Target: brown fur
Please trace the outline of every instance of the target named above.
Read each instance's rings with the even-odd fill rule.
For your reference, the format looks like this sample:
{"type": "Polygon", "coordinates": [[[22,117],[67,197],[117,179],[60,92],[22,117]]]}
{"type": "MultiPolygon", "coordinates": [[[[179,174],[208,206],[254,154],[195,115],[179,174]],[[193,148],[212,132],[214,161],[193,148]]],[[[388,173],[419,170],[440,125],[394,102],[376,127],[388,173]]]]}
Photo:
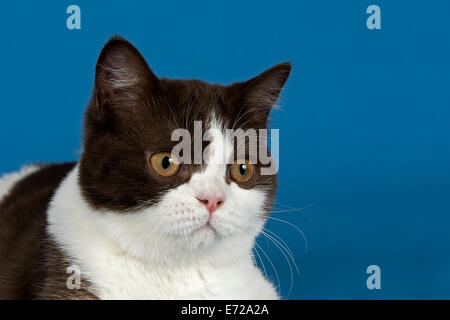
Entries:
{"type": "Polygon", "coordinates": [[[63,297],[87,297],[81,290],[68,290],[66,286],[67,278],[66,269],[68,265],[64,261],[63,255],[48,237],[46,233],[46,211],[50,200],[55,190],[64,176],[74,167],[74,162],[55,165],[48,165],[29,175],[17,183],[6,197],[0,204],[0,219],[1,223],[0,234],[0,299],[29,299],[63,297]]]}

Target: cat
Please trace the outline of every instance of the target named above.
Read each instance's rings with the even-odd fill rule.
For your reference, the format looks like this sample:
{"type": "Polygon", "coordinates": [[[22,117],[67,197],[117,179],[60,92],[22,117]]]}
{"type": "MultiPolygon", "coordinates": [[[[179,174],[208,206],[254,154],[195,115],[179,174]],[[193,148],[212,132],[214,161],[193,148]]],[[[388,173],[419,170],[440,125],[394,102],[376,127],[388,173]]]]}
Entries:
{"type": "Polygon", "coordinates": [[[79,162],[27,166],[18,173],[5,175],[0,181],[0,299],[280,299],[279,295],[273,284],[265,278],[254,262],[252,248],[272,208],[277,187],[277,174],[261,175],[261,163],[237,162],[232,158],[230,163],[203,162],[199,164],[182,163],[170,152],[174,145],[170,135],[175,128],[184,128],[193,133],[195,121],[201,121],[206,129],[215,129],[210,141],[202,142],[202,150],[208,149],[205,159],[229,158],[230,154],[224,154],[224,144],[233,147],[233,142],[224,130],[228,128],[267,129],[268,118],[291,71],[291,63],[282,63],[245,82],[237,82],[227,86],[206,83],[198,80],[175,80],[156,77],[138,50],[124,38],[114,36],[104,45],[96,64],[94,89],[85,113],[82,151],[79,162]]]}

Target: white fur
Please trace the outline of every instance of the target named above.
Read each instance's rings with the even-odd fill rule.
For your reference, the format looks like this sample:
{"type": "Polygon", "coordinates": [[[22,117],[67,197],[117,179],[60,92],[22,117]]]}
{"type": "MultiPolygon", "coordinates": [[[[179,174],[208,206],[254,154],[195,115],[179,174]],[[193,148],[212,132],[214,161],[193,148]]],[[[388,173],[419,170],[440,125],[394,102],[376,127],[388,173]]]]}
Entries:
{"type": "Polygon", "coordinates": [[[20,170],[12,173],[6,174],[0,177],[0,202],[2,201],[5,196],[9,194],[10,190],[13,188],[16,183],[25,177],[39,169],[39,167],[34,165],[26,165],[28,166],[23,166],[20,170]]]}
{"type": "MultiPolygon", "coordinates": [[[[72,263],[80,268],[82,276],[92,283],[91,291],[102,299],[278,299],[277,294],[272,284],[267,281],[254,263],[251,250],[255,239],[265,221],[261,218],[265,196],[263,191],[242,189],[234,183],[227,184],[225,180],[226,165],[213,159],[227,158],[225,146],[231,143],[224,135],[215,131],[208,155],[210,160],[205,170],[194,174],[189,182],[169,191],[157,204],[133,213],[123,213],[95,210],[84,201],[78,185],[78,166],[71,172],[58,189],[49,208],[49,232],[69,256],[72,263]],[[218,193],[224,200],[224,204],[211,215],[208,227],[209,212],[195,197],[208,192],[218,193]]],[[[210,126],[220,128],[219,121],[213,120],[210,126]]]]}

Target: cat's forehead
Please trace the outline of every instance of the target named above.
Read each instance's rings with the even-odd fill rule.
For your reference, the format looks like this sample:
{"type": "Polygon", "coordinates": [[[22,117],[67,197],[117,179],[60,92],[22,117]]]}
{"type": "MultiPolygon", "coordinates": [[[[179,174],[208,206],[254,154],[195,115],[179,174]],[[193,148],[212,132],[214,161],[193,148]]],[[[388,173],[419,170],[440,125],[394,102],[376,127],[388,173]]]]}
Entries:
{"type": "Polygon", "coordinates": [[[168,120],[173,119],[177,121],[177,125],[190,130],[193,129],[194,121],[202,121],[204,130],[208,128],[212,122],[220,120],[221,124],[224,129],[229,128],[261,128],[266,126],[266,122],[258,119],[248,112],[245,105],[240,96],[240,92],[231,86],[226,86],[218,84],[212,84],[198,80],[183,80],[161,79],[160,86],[161,90],[160,93],[162,98],[159,102],[160,111],[168,120]]]}
{"type": "Polygon", "coordinates": [[[162,90],[163,88],[165,94],[174,94],[178,98],[182,99],[186,99],[197,98],[197,99],[208,98],[212,96],[223,95],[225,92],[225,87],[221,85],[216,84],[212,84],[199,80],[191,79],[193,80],[173,79],[162,78],[160,81],[160,86],[162,90]]]}
{"type": "Polygon", "coordinates": [[[231,103],[231,99],[228,97],[228,93],[225,87],[218,85],[209,84],[205,82],[197,80],[177,80],[161,79],[161,93],[164,97],[165,102],[169,104],[164,107],[169,108],[175,111],[177,116],[181,117],[188,116],[194,116],[201,120],[201,119],[206,120],[210,119],[209,114],[213,111],[217,113],[218,112],[229,107],[226,102],[231,103]]]}

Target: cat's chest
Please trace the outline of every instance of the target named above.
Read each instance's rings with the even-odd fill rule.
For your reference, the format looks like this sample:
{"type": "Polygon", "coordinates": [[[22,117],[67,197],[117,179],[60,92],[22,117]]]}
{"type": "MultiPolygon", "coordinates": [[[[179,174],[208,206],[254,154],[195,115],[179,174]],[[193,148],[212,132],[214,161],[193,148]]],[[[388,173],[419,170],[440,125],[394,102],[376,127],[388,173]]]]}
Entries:
{"type": "Polygon", "coordinates": [[[260,298],[269,299],[275,299],[276,295],[271,286],[259,275],[259,271],[252,266],[241,263],[231,266],[217,268],[213,266],[184,268],[176,267],[166,270],[145,265],[124,259],[123,261],[112,264],[102,270],[102,274],[95,275],[93,284],[100,299],[231,299],[256,299],[260,298]]]}

